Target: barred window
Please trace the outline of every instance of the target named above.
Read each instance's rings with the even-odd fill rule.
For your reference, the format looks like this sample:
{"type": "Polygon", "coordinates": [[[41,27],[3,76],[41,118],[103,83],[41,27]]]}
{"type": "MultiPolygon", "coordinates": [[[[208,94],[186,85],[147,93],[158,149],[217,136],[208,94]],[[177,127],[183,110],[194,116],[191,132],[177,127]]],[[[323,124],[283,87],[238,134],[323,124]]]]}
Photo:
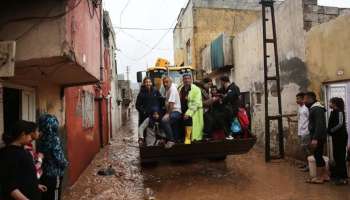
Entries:
{"type": "Polygon", "coordinates": [[[94,127],[94,97],[93,93],[87,92],[89,91],[85,91],[83,92],[82,105],[82,124],[83,128],[90,128],[94,127]]]}

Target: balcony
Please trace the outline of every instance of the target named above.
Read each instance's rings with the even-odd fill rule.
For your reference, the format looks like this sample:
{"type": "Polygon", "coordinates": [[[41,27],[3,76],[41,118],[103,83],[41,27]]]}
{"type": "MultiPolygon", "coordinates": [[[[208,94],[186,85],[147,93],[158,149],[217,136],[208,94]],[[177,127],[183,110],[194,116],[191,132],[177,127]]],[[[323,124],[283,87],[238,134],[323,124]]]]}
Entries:
{"type": "Polygon", "coordinates": [[[6,1],[6,6],[0,7],[0,40],[5,41],[16,41],[15,60],[15,72],[14,76],[5,78],[9,81],[20,84],[35,86],[40,84],[44,80],[63,86],[70,86],[97,83],[99,79],[100,57],[100,6],[95,3],[98,1],[74,0],[69,0],[65,1],[57,0],[31,0],[27,1],[17,0],[6,1]]]}

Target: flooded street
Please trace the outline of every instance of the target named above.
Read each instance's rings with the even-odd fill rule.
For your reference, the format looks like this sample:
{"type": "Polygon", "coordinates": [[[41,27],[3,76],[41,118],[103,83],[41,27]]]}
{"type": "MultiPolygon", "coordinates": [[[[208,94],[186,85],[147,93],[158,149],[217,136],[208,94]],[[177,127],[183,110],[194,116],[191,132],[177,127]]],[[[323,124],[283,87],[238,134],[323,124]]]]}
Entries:
{"type": "Polygon", "coordinates": [[[64,200],[87,199],[98,199],[135,200],[150,199],[173,200],[212,200],[216,199],[223,200],[293,200],[303,199],[308,200],[350,200],[350,186],[335,186],[329,183],[322,185],[309,185],[305,183],[307,174],[299,171],[291,161],[275,161],[269,164],[265,164],[263,154],[257,147],[248,154],[239,156],[230,156],[223,162],[212,162],[205,160],[193,161],[189,163],[161,163],[153,168],[141,169],[138,159],[136,113],[134,113],[133,118],[118,133],[114,134],[114,140],[98,154],[92,163],[73,187],[66,189],[64,193],[64,200]],[[101,176],[97,175],[98,170],[111,166],[115,169],[115,175],[109,176],[101,176]]]}

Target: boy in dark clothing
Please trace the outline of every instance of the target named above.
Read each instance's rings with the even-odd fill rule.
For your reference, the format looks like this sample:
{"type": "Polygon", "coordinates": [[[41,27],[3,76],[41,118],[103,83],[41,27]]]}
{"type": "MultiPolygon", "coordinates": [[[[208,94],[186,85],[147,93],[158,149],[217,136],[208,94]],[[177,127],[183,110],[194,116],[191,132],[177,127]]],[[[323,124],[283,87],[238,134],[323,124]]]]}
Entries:
{"type": "Polygon", "coordinates": [[[223,86],[222,91],[224,95],[222,99],[222,103],[224,104],[225,108],[225,122],[227,126],[225,130],[226,133],[228,137],[227,139],[232,139],[232,135],[231,137],[228,131],[232,121],[236,117],[239,110],[240,104],[240,90],[238,86],[233,82],[231,83],[228,76],[222,76],[221,78],[220,76],[221,85],[223,86]]]}
{"type": "Polygon", "coordinates": [[[330,107],[332,110],[329,120],[328,125],[328,134],[332,136],[333,154],[335,165],[331,171],[332,179],[334,179],[334,183],[337,185],[341,185],[348,184],[347,177],[346,156],[346,149],[348,137],[345,122],[344,102],[342,98],[335,97],[330,100],[330,107]]]}
{"type": "Polygon", "coordinates": [[[316,162],[317,170],[317,176],[308,180],[308,183],[321,184],[330,179],[326,168],[326,164],[323,158],[324,145],[326,141],[327,134],[326,119],[325,115],[326,109],[317,101],[315,92],[307,92],[304,97],[306,106],[309,108],[309,128],[311,140],[311,147],[313,150],[313,154],[315,158],[316,162]]]}

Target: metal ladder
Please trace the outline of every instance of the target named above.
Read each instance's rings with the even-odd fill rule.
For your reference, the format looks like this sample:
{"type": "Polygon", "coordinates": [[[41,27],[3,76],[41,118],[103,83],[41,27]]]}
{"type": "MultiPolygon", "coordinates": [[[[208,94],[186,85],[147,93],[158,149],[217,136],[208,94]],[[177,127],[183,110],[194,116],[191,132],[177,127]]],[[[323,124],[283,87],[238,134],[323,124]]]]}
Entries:
{"type": "Polygon", "coordinates": [[[284,158],[284,146],[283,123],[282,113],[281,94],[280,77],[278,55],[277,42],[276,29],[274,7],[274,0],[261,0],[260,4],[262,5],[262,16],[263,38],[264,64],[264,84],[265,106],[265,161],[268,162],[272,159],[280,159],[284,158]],[[269,114],[268,106],[269,104],[269,96],[268,85],[270,81],[275,81],[277,86],[278,110],[278,114],[273,116],[269,114]],[[271,155],[271,149],[270,145],[271,141],[271,132],[270,121],[277,121],[278,125],[278,141],[279,155],[271,155]],[[276,76],[268,76],[268,65],[267,61],[270,56],[267,51],[267,45],[269,44],[273,45],[274,52],[274,63],[276,72],[276,76]],[[267,24],[270,20],[266,17],[267,13],[267,9],[270,9],[271,16],[272,34],[272,38],[267,38],[267,24]]]}

